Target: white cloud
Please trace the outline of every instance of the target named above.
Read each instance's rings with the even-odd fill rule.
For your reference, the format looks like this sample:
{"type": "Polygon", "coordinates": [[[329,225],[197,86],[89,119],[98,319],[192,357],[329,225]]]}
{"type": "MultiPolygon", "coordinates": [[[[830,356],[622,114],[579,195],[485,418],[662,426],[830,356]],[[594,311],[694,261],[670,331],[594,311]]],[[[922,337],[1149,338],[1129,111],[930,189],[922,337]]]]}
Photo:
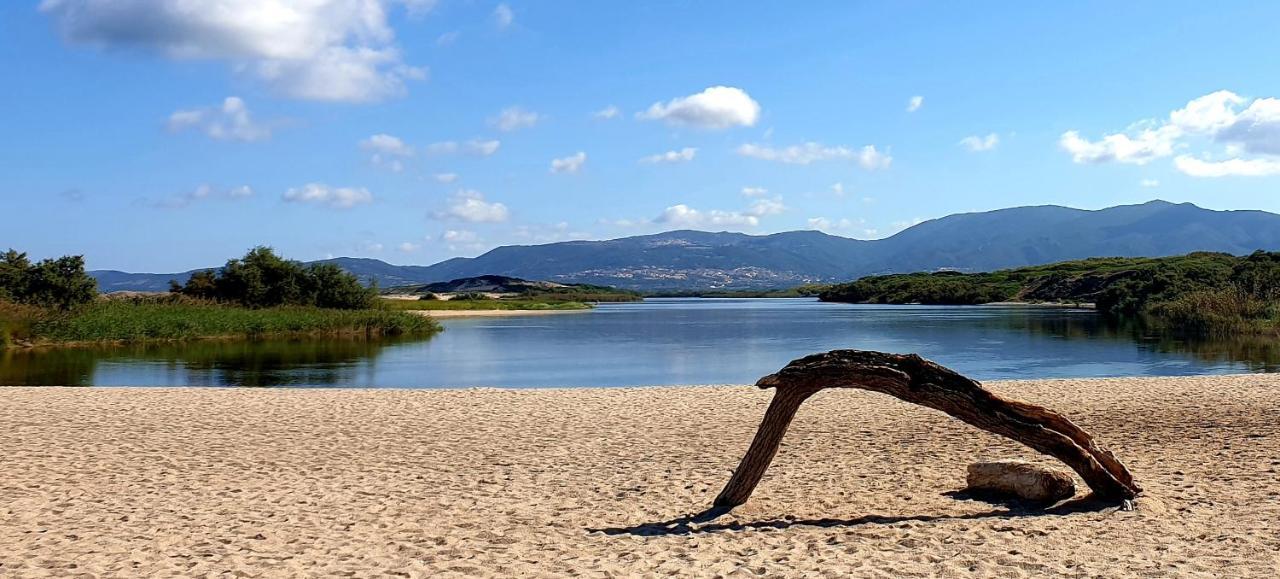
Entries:
{"type": "Polygon", "coordinates": [[[760,217],[780,214],[786,211],[787,207],[783,204],[780,198],[776,197],[772,199],[761,199],[754,202],[743,212],[751,216],[760,217]]]}
{"type": "Polygon", "coordinates": [[[487,140],[473,139],[466,144],[467,151],[472,154],[483,156],[491,156],[499,150],[501,143],[499,140],[487,140]]]}
{"type": "Polygon", "coordinates": [[[475,223],[495,223],[504,222],[509,219],[509,210],[504,204],[496,202],[486,202],[482,193],[472,190],[459,190],[451,197],[446,211],[439,211],[432,214],[436,219],[461,221],[475,223]]]}
{"type": "Polygon", "coordinates": [[[741,190],[741,194],[746,197],[753,198],[762,197],[768,193],[768,189],[761,187],[743,187],[741,190]]]}
{"type": "Polygon", "coordinates": [[[838,182],[831,185],[830,189],[833,195],[837,197],[844,197],[845,193],[845,189],[842,182],[838,182]]]}
{"type": "Polygon", "coordinates": [[[398,245],[397,249],[404,253],[410,253],[416,251],[421,248],[420,244],[405,241],[398,245]]]}
{"type": "Polygon", "coordinates": [[[416,150],[399,138],[388,134],[375,134],[359,142],[359,147],[363,150],[371,152],[370,161],[374,166],[386,168],[394,172],[399,172],[403,170],[404,166],[402,159],[414,156],[416,150]]]}
{"type": "Polygon", "coordinates": [[[741,89],[733,87],[715,86],[696,94],[673,99],[665,103],[654,103],[647,110],[637,114],[640,119],[662,120],[675,125],[684,125],[709,129],[725,129],[737,126],[754,126],[759,118],[760,105],[741,89]]]}
{"type": "Polygon", "coordinates": [[[206,184],[201,184],[193,190],[158,201],[152,204],[155,208],[176,209],[183,208],[200,201],[212,199],[244,199],[252,196],[255,192],[247,184],[227,189],[218,189],[206,184]]]}
{"type": "Polygon", "coordinates": [[[244,101],[237,96],[226,97],[220,106],[176,111],[170,115],[167,124],[168,129],[175,132],[191,129],[199,130],[211,138],[218,140],[255,141],[268,139],[271,135],[271,131],[268,127],[255,123],[244,101]]]}
{"type": "Polygon", "coordinates": [[[599,120],[608,120],[616,118],[620,113],[620,109],[616,106],[611,105],[592,113],[592,117],[599,120]]]}
{"type": "Polygon", "coordinates": [[[573,155],[563,158],[553,159],[550,164],[550,173],[575,173],[579,172],[586,161],[587,155],[581,151],[573,155]]]}
{"type": "Polygon", "coordinates": [[[833,160],[854,160],[864,169],[871,170],[889,168],[893,157],[879,151],[871,144],[857,150],[844,146],[828,146],[814,142],[808,142],[803,144],[780,148],[748,143],[740,146],[737,150],[739,155],[765,160],[793,164],[807,165],[816,161],[833,160]]]}
{"type": "Polygon", "coordinates": [[[1142,179],[1139,183],[1141,187],[1146,188],[1154,188],[1159,186],[1160,182],[1155,179],[1151,179],[1142,179]]]}
{"type": "Polygon", "coordinates": [[[653,220],[655,223],[679,227],[732,226],[748,226],[753,227],[759,225],[759,216],[736,212],[716,210],[706,211],[700,211],[683,204],[678,204],[666,208],[658,217],[653,220]]]}
{"type": "Polygon", "coordinates": [[[446,246],[450,251],[461,252],[477,252],[482,251],[485,247],[484,243],[475,232],[466,230],[447,230],[440,235],[440,241],[444,242],[446,246]]]}
{"type": "Polygon", "coordinates": [[[536,125],[544,117],[535,112],[528,111],[520,107],[509,107],[504,109],[496,116],[489,119],[489,124],[500,131],[507,132],[525,128],[530,128],[536,125]]]}
{"type": "Polygon", "coordinates": [[[999,143],[999,136],[993,132],[984,137],[975,135],[966,137],[958,143],[971,152],[980,152],[989,151],[997,147],[999,143]]]}
{"type": "Polygon", "coordinates": [[[1143,164],[1156,158],[1172,156],[1180,149],[1188,149],[1190,140],[1198,137],[1221,145],[1227,154],[1233,158],[1222,161],[1206,161],[1204,154],[1197,156],[1182,154],[1175,159],[1175,167],[1189,175],[1203,177],[1274,175],[1275,160],[1263,157],[1254,159],[1239,158],[1240,154],[1280,155],[1280,99],[1272,98],[1249,99],[1230,91],[1220,90],[1189,101],[1185,106],[1170,113],[1166,121],[1146,121],[1135,124],[1124,132],[1106,135],[1099,141],[1089,141],[1081,137],[1077,131],[1067,131],[1059,141],[1077,163],[1117,162],[1143,164]]]}
{"type": "MultiPolygon", "coordinates": [[[[143,50],[182,60],[219,60],[229,62],[235,70],[256,76],[279,94],[299,99],[359,102],[377,101],[404,93],[406,81],[425,78],[426,70],[404,64],[386,14],[390,0],[312,0],[303,2],[287,0],[206,0],[201,2],[168,0],[43,0],[39,9],[52,18],[67,41],[106,49],[143,50]]],[[[417,11],[429,3],[417,0],[399,3],[417,11]]]]}
{"type": "Polygon", "coordinates": [[[331,187],[325,184],[311,183],[300,187],[288,189],[282,197],[285,202],[325,205],[335,208],[346,209],[358,205],[372,203],[373,195],[364,187],[331,187]]]}
{"type": "Polygon", "coordinates": [[[493,12],[493,16],[495,24],[500,30],[510,27],[514,21],[514,12],[507,4],[503,3],[497,6],[493,12]]]}
{"type": "Polygon", "coordinates": [[[641,159],[642,163],[659,164],[683,163],[693,160],[697,152],[697,148],[686,147],[679,150],[673,150],[648,156],[641,159]]]}
{"type": "Polygon", "coordinates": [[[373,135],[360,141],[359,145],[361,149],[387,155],[403,157],[410,157],[414,155],[414,151],[412,147],[406,144],[402,139],[388,134],[383,133],[373,135]]]}
{"type": "Polygon", "coordinates": [[[454,182],[459,178],[458,174],[454,173],[436,173],[433,177],[438,183],[449,184],[454,182]]]}
{"type": "Polygon", "coordinates": [[[906,109],[907,112],[916,112],[923,106],[924,96],[914,96],[909,99],[906,109]]]}
{"type": "Polygon", "coordinates": [[[1067,131],[1059,139],[1060,146],[1071,155],[1074,163],[1087,164],[1115,161],[1122,163],[1143,165],[1157,158],[1173,154],[1175,141],[1179,133],[1176,129],[1167,126],[1157,129],[1144,129],[1131,136],[1121,133],[1107,135],[1098,141],[1090,141],[1081,137],[1077,131],[1067,131]]]}
{"type": "Polygon", "coordinates": [[[1280,175],[1280,160],[1262,158],[1248,159],[1234,158],[1221,161],[1209,161],[1186,155],[1180,155],[1174,161],[1175,168],[1184,174],[1195,177],[1260,176],[1280,175]]]}

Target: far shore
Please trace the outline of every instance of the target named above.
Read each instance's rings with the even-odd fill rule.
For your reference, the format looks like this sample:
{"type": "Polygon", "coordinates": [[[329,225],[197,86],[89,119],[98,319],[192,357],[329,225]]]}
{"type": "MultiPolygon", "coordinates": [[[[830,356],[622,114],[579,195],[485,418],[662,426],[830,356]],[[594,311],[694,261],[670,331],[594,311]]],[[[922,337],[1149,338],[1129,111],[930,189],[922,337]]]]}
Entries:
{"type": "Polygon", "coordinates": [[[580,309],[543,309],[539,310],[531,309],[522,310],[518,309],[461,310],[403,310],[411,313],[433,318],[491,317],[531,316],[544,315],[567,314],[590,312],[592,308],[584,308],[580,309]]]}

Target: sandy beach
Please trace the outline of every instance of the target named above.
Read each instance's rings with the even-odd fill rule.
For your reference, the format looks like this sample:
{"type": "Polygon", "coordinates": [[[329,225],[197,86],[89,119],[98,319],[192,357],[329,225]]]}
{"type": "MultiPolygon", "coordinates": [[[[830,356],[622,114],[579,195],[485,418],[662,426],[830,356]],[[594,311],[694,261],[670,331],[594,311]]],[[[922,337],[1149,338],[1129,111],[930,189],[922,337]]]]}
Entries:
{"type": "Polygon", "coordinates": [[[977,431],[937,413],[862,391],[825,391],[802,408],[781,452],[750,502],[713,522],[681,522],[709,505],[750,441],[771,393],[744,386],[625,389],[427,391],[0,388],[0,577],[382,576],[584,576],[1151,577],[1276,577],[1280,564],[1280,375],[1226,377],[996,382],[990,388],[1065,412],[1124,458],[1147,491],[1137,511],[1101,510],[1080,499],[1048,510],[988,503],[952,494],[963,487],[966,463],[980,459],[1046,459],[1009,441],[977,431]]]}

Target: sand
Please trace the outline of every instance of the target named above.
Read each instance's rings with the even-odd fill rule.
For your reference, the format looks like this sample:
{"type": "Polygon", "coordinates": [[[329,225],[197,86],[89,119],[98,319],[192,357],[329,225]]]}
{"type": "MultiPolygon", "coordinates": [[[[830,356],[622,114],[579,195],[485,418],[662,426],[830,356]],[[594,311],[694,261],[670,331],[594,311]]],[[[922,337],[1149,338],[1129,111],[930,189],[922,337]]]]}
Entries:
{"type": "Polygon", "coordinates": [[[1147,491],[1138,511],[1101,510],[1080,501],[1046,511],[955,497],[971,459],[1040,458],[1032,452],[927,410],[861,391],[826,391],[803,407],[776,462],[748,504],[707,524],[671,522],[708,506],[749,442],[770,393],[743,387],[684,387],[635,389],[409,391],[0,388],[0,577],[324,576],[585,576],[1152,577],[1276,577],[1280,567],[1280,375],[1230,377],[1002,382],[991,388],[1063,411],[1107,443],[1129,464],[1147,491]]]}

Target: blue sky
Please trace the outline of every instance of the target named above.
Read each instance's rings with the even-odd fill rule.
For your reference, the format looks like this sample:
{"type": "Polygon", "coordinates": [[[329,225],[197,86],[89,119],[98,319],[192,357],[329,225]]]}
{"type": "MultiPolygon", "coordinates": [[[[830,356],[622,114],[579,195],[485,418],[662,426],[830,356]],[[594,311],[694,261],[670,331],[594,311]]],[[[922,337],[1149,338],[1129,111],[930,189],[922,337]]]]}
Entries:
{"type": "Polygon", "coordinates": [[[857,238],[883,238],[920,219],[1033,203],[1095,208],[1160,198],[1218,209],[1280,209],[1280,84],[1276,3],[1130,2],[1025,3],[985,2],[506,2],[471,0],[48,0],[0,4],[0,127],[0,242],[40,257],[84,253],[91,267],[166,272],[218,264],[258,243],[300,260],[346,255],[421,265],[502,245],[616,237],[682,228],[760,233],[810,228],[857,238]]]}

